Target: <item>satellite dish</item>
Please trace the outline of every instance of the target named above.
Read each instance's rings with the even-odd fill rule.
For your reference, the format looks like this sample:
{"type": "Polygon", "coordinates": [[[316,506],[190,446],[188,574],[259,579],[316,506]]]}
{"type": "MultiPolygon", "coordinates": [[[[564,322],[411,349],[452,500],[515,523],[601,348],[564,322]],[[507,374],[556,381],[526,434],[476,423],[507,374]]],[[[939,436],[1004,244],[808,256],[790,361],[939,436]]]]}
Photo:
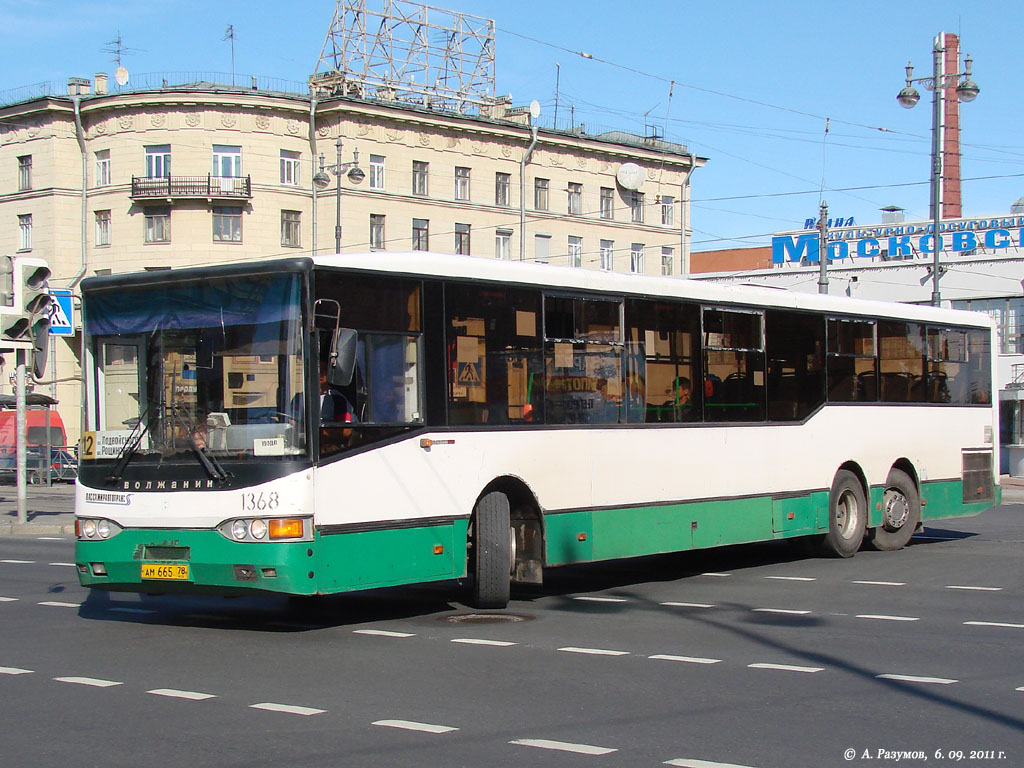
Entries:
{"type": "Polygon", "coordinates": [[[127,69],[123,66],[119,66],[115,71],[114,79],[119,86],[123,86],[127,84],[129,79],[129,74],[127,69]]]}
{"type": "Polygon", "coordinates": [[[541,113],[541,108],[539,102],[536,100],[532,100],[529,106],[529,113],[531,117],[535,119],[539,117],[541,113]]]}
{"type": "Polygon", "coordinates": [[[636,191],[642,186],[644,179],[644,173],[642,168],[635,163],[630,163],[621,164],[616,172],[616,179],[619,185],[625,189],[636,191]]]}

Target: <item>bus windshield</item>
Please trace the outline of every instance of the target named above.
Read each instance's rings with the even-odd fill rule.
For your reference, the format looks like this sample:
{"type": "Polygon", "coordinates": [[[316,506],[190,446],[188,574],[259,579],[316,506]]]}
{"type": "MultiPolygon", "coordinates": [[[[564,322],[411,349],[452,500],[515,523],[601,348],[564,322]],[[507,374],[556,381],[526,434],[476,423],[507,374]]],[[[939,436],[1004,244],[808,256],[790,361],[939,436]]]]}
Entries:
{"type": "Polygon", "coordinates": [[[298,458],[307,454],[303,399],[303,352],[300,302],[302,284],[300,275],[254,275],[93,293],[85,303],[86,348],[94,361],[85,438],[95,441],[83,453],[83,459],[194,460],[197,453],[228,459],[298,458]]]}

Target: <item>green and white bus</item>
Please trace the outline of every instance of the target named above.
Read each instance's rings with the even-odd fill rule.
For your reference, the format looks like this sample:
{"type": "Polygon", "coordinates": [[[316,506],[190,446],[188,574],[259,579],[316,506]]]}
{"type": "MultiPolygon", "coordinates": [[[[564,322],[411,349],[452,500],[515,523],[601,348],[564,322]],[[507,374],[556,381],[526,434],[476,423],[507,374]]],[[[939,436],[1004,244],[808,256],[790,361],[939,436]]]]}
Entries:
{"type": "Polygon", "coordinates": [[[275,260],[91,278],[82,283],[85,405],[76,498],[76,565],[82,585],[101,590],[307,596],[467,577],[476,607],[505,607],[512,583],[541,583],[545,567],[794,537],[813,537],[827,553],[852,557],[864,543],[885,550],[901,548],[924,520],[976,514],[998,503],[993,325],[986,316],[968,312],[457,256],[381,252],[275,260]],[[326,396],[345,405],[323,419],[319,402],[326,396]]]}

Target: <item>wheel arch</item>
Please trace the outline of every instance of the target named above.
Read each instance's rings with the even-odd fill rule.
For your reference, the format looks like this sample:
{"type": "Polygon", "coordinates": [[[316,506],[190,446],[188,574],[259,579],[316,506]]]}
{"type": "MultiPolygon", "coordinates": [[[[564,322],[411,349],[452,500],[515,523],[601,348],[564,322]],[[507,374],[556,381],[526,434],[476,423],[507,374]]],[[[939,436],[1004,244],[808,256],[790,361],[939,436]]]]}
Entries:
{"type": "Polygon", "coordinates": [[[542,583],[542,569],[546,559],[546,546],[545,523],[541,508],[534,492],[523,479],[512,475],[504,475],[492,479],[481,491],[476,501],[491,492],[501,492],[509,499],[511,524],[516,536],[516,548],[513,578],[513,582],[538,584],[542,583]]]}
{"type": "MultiPolygon", "coordinates": [[[[905,473],[911,479],[919,493],[921,489],[919,476],[913,463],[907,457],[901,457],[894,462],[890,469],[890,475],[893,469],[897,469],[905,473]]],[[[888,475],[887,480],[888,483],[888,475]]]]}

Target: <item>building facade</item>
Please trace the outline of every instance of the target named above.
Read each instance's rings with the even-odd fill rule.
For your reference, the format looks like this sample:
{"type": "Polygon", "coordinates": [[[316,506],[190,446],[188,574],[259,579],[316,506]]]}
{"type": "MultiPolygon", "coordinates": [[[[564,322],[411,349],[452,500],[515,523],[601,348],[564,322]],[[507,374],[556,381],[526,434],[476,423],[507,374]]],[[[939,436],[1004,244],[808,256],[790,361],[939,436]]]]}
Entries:
{"type": "MultiPolygon", "coordinates": [[[[397,103],[260,87],[245,88],[199,81],[170,86],[166,80],[109,88],[105,74],[92,80],[70,79],[66,93],[16,98],[0,111],[0,254],[42,256],[52,269],[51,287],[74,289],[82,278],[93,275],[335,251],[339,225],[341,251],[419,250],[650,274],[685,274],[688,260],[690,174],[706,162],[679,144],[617,132],[599,134],[537,129],[528,111],[499,103],[473,116],[397,103]]],[[[50,386],[71,433],[78,421],[78,335],[53,342],[52,369],[64,381],[50,386]]]]}

